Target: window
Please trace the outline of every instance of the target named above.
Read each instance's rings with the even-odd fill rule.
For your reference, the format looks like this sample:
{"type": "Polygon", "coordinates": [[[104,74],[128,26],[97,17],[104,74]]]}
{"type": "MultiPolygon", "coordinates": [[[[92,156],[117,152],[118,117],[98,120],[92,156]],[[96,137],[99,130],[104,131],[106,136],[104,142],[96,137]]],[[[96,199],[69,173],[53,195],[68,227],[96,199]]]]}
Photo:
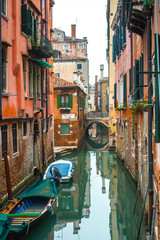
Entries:
{"type": "Polygon", "coordinates": [[[78,44],[78,49],[84,49],[84,44],[78,44]]]}
{"type": "Polygon", "coordinates": [[[72,94],[67,94],[65,95],[57,95],[57,108],[61,108],[66,107],[72,108],[72,94]]]}
{"type": "Polygon", "coordinates": [[[37,96],[39,99],[40,95],[40,68],[41,67],[37,66],[37,96]]]}
{"type": "Polygon", "coordinates": [[[29,64],[29,97],[33,97],[33,65],[30,61],[29,64]]]}
{"type": "Polygon", "coordinates": [[[123,84],[123,74],[121,74],[120,77],[120,81],[118,81],[118,105],[119,107],[123,105],[123,98],[124,92],[123,94],[124,89],[123,84]]]}
{"type": "Polygon", "coordinates": [[[2,46],[2,91],[5,92],[7,91],[7,52],[6,48],[3,48],[2,46]]]}
{"type": "Polygon", "coordinates": [[[18,143],[17,138],[17,124],[15,123],[13,124],[12,125],[12,139],[13,149],[13,153],[16,153],[18,151],[17,144],[18,143]]]}
{"type": "Polygon", "coordinates": [[[1,10],[3,14],[7,15],[7,0],[2,0],[1,5],[1,10]]]}
{"type": "Polygon", "coordinates": [[[2,153],[2,158],[4,158],[4,157],[7,153],[7,125],[2,125],[1,128],[1,139],[2,153]]]}
{"type": "Polygon", "coordinates": [[[64,44],[63,47],[64,50],[68,51],[69,49],[69,45],[68,44],[64,44]]]}
{"type": "Polygon", "coordinates": [[[49,16],[51,20],[51,6],[49,9],[49,16]]]}
{"type": "Polygon", "coordinates": [[[44,9],[44,0],[42,0],[42,6],[44,9]]]}
{"type": "Polygon", "coordinates": [[[24,91],[25,97],[27,95],[26,86],[26,71],[27,73],[26,64],[26,60],[27,59],[23,58],[23,77],[24,87],[24,91]]]}
{"type": "Polygon", "coordinates": [[[23,123],[23,136],[27,136],[27,121],[26,121],[24,122],[23,123]]]}
{"type": "Polygon", "coordinates": [[[61,134],[70,134],[70,124],[64,123],[66,124],[61,124],[61,134]]]}
{"type": "Polygon", "coordinates": [[[60,73],[55,73],[55,76],[59,78],[60,78],[60,73]]]}
{"type": "Polygon", "coordinates": [[[56,38],[60,39],[62,35],[60,34],[62,33],[56,33],[56,38]]]}
{"type": "Polygon", "coordinates": [[[77,70],[81,70],[82,68],[82,64],[77,64],[77,70]]]}
{"type": "Polygon", "coordinates": [[[69,95],[61,95],[61,107],[69,107],[69,95]]]}
{"type": "Polygon", "coordinates": [[[51,116],[49,120],[50,122],[50,128],[52,128],[52,121],[53,123],[52,118],[51,116]]]}

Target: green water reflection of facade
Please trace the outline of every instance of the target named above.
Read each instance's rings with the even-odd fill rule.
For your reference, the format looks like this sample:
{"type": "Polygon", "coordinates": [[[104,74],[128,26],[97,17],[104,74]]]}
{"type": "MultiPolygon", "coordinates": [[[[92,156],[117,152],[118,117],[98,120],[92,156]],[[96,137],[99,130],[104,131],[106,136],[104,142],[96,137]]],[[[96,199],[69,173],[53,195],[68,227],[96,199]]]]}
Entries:
{"type": "MultiPolygon", "coordinates": [[[[97,232],[99,226],[108,219],[108,232],[106,236],[103,236],[103,239],[111,240],[135,240],[138,232],[138,228],[142,211],[142,203],[140,197],[138,197],[135,213],[133,217],[133,211],[136,194],[136,188],[130,176],[127,172],[122,163],[117,160],[117,154],[105,151],[88,151],[86,142],[84,144],[78,154],[73,154],[68,157],[74,163],[74,172],[73,179],[70,183],[61,185],[58,203],[58,210],[55,216],[50,219],[50,224],[45,225],[46,219],[36,231],[34,228],[34,235],[31,234],[22,239],[33,239],[37,240],[44,239],[52,240],[63,239],[71,240],[76,239],[82,239],[78,236],[82,235],[84,240],[88,240],[91,236],[86,234],[91,234],[93,229],[90,229],[91,223],[91,214],[93,213],[95,206],[100,210],[98,199],[102,199],[104,206],[105,217],[100,219],[98,218],[93,221],[97,221],[97,232]],[[91,192],[97,191],[96,187],[91,181],[93,178],[98,180],[100,189],[99,196],[91,201],[91,192]],[[62,233],[64,230],[70,232],[71,237],[69,238],[65,237],[62,233]],[[87,233],[85,233],[85,238],[82,233],[84,229],[84,225],[83,224],[85,218],[85,227],[87,224],[87,233]],[[95,157],[95,173],[91,168],[91,162],[92,164],[95,157]],[[41,232],[41,239],[39,236],[39,230],[41,232]],[[107,202],[104,201],[104,195],[107,202]],[[68,227],[72,224],[72,228],[68,227]],[[37,230],[37,236],[35,235],[37,230]],[[75,238],[76,234],[78,238],[75,238]]],[[[142,226],[140,239],[145,239],[145,229],[143,224],[142,226]]],[[[93,235],[91,239],[97,239],[93,235]]]]}

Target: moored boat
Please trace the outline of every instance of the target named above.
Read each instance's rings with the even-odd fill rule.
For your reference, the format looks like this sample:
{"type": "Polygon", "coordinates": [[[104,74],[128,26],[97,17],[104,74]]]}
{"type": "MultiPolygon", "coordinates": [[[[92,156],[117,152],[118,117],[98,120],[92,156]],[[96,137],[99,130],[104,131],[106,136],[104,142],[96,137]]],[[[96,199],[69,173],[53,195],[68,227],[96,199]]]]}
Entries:
{"type": "Polygon", "coordinates": [[[52,177],[51,174],[52,168],[55,168],[59,170],[57,171],[59,171],[61,175],[60,182],[68,182],[72,177],[73,171],[74,173],[74,168],[73,164],[70,160],[66,159],[62,159],[58,160],[50,164],[47,168],[43,177],[43,179],[51,178],[52,177]]]}
{"type": "Polygon", "coordinates": [[[0,214],[0,229],[3,229],[3,231],[0,231],[0,239],[6,239],[7,234],[11,233],[15,239],[19,236],[28,233],[30,229],[38,223],[47,215],[56,213],[57,205],[57,197],[58,193],[53,179],[46,179],[46,180],[38,181],[28,189],[22,193],[5,207],[0,214]]]}

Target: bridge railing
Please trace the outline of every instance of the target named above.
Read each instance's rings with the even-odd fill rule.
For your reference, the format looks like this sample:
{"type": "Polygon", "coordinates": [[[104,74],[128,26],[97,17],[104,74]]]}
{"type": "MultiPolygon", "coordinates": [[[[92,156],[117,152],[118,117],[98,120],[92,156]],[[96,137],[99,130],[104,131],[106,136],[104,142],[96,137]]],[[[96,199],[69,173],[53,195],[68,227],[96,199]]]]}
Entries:
{"type": "Polygon", "coordinates": [[[86,114],[86,118],[89,119],[97,119],[108,118],[109,117],[109,113],[94,112],[93,112],[90,112],[86,114]]]}

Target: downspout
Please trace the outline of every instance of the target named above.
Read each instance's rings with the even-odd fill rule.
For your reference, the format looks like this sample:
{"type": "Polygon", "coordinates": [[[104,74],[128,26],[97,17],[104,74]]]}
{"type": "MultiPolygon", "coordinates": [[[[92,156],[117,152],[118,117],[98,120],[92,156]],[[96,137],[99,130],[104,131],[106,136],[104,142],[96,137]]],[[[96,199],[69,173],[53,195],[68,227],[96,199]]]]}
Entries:
{"type": "MultiPolygon", "coordinates": [[[[48,91],[48,77],[47,79],[48,71],[46,67],[46,85],[45,89],[46,95],[45,93],[46,105],[46,134],[48,131],[48,93],[47,95],[48,91]]],[[[48,27],[47,22],[47,0],[45,0],[45,21],[46,19],[45,28],[45,36],[47,37],[48,32],[48,28],[46,27],[48,27]]],[[[46,57],[46,61],[47,63],[47,59],[46,57]]]]}
{"type": "Polygon", "coordinates": [[[1,0],[0,1],[0,120],[2,120],[2,49],[1,34],[1,0]]]}
{"type": "Polygon", "coordinates": [[[147,16],[147,53],[148,71],[148,111],[148,153],[149,171],[149,185],[148,189],[149,199],[149,229],[151,233],[152,216],[153,212],[153,172],[153,163],[152,144],[152,121],[153,111],[153,107],[151,103],[152,97],[152,85],[151,69],[151,17],[149,16],[147,16]]]}
{"type": "MultiPolygon", "coordinates": [[[[42,67],[41,68],[41,109],[42,107],[41,114],[41,128],[42,144],[42,163],[43,167],[45,165],[44,154],[44,148],[43,137],[44,121],[43,122],[44,118],[44,111],[43,107],[44,103],[43,105],[44,98],[43,87],[44,76],[43,72],[44,74],[42,67]]],[[[42,17],[42,13],[41,16],[41,40],[42,38],[42,32],[43,28],[42,17]]],[[[42,12],[42,0],[41,1],[41,14],[42,12]]]]}

